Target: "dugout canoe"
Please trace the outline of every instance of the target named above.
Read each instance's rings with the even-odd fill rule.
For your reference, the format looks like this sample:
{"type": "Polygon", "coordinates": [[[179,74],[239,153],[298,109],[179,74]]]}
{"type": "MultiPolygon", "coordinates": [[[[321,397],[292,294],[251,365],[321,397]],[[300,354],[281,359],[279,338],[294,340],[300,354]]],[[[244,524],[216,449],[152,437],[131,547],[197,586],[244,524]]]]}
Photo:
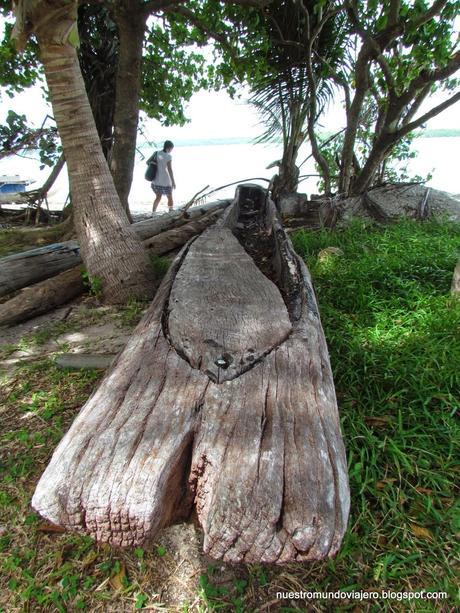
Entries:
{"type": "Polygon", "coordinates": [[[349,500],[347,469],[329,357],[310,276],[304,263],[296,254],[271,201],[264,189],[250,184],[239,186],[233,203],[216,224],[189,242],[175,259],[154,300],[125,347],[58,446],[35,491],[32,506],[49,521],[118,546],[148,546],[163,527],[195,516],[203,529],[205,553],[228,562],[285,562],[320,559],[337,553],[347,524],[349,500]]]}

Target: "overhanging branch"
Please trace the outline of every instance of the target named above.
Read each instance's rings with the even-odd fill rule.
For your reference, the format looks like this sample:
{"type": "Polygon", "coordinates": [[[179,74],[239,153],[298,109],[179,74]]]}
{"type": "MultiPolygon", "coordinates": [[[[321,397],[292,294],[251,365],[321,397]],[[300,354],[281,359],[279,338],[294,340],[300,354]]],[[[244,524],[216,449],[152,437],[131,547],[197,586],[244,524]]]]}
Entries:
{"type": "Polygon", "coordinates": [[[459,92],[450,98],[432,109],[417,119],[412,122],[405,125],[395,132],[394,134],[397,139],[401,138],[412,131],[419,127],[427,121],[433,117],[434,117],[460,100],[460,92],[459,92]]]}

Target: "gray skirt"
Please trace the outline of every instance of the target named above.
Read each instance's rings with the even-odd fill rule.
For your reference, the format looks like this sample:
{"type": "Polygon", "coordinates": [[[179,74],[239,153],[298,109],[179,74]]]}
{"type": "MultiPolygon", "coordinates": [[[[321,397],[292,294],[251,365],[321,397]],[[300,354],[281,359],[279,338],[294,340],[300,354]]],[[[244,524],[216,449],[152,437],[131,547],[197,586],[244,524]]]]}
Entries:
{"type": "Polygon", "coordinates": [[[151,187],[154,192],[157,196],[160,195],[172,195],[172,186],[167,186],[155,185],[152,181],[151,186],[151,187]]]}

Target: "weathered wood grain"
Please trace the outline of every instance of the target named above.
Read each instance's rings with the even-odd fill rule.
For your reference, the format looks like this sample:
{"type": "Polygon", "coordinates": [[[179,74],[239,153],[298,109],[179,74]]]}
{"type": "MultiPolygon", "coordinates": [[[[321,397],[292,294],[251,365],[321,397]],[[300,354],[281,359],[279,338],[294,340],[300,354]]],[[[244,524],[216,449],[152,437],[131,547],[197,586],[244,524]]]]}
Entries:
{"type": "Polygon", "coordinates": [[[168,316],[169,338],[174,348],[195,368],[202,370],[214,381],[219,382],[235,378],[260,358],[286,339],[291,330],[291,325],[286,307],[279,290],[258,268],[228,228],[213,227],[202,234],[189,249],[185,260],[175,278],[169,299],[168,316]]]}
{"type": "Polygon", "coordinates": [[[181,247],[193,237],[200,233],[206,228],[216,222],[218,218],[222,215],[223,209],[211,210],[211,211],[197,218],[194,218],[188,221],[170,229],[154,235],[150,238],[144,240],[144,245],[148,248],[150,253],[156,255],[163,255],[181,247]]]}
{"type": "Polygon", "coordinates": [[[64,271],[51,278],[46,279],[29,287],[23,288],[16,295],[0,305],[0,326],[10,326],[47,312],[82,294],[84,290],[84,285],[80,267],[78,266],[68,270],[64,271]]]}
{"type": "MultiPolygon", "coordinates": [[[[131,546],[148,544],[164,525],[189,517],[194,507],[204,531],[204,550],[213,557],[231,562],[282,562],[319,559],[336,553],[347,524],[349,497],[346,463],[327,348],[308,271],[295,253],[270,201],[253,195],[253,188],[240,190],[234,206],[212,230],[188,244],[176,258],[153,302],[128,343],[60,443],[38,485],[31,504],[47,520],[116,545],[131,546]],[[262,285],[268,300],[274,301],[274,313],[283,320],[281,337],[248,366],[229,380],[210,376],[183,356],[185,334],[190,332],[189,325],[174,327],[171,320],[179,314],[170,305],[180,295],[190,301],[183,305],[181,318],[190,310],[189,324],[197,330],[204,327],[204,317],[197,327],[192,314],[212,307],[219,289],[206,287],[221,282],[231,285],[227,278],[235,279],[235,321],[231,321],[231,291],[225,289],[228,330],[220,339],[225,352],[238,334],[238,350],[244,354],[244,299],[250,295],[249,308],[254,298],[243,280],[262,285]],[[248,271],[247,259],[226,232],[232,228],[251,254],[254,250],[250,238],[256,230],[263,232],[270,258],[264,282],[248,271]],[[189,274],[197,274],[197,264],[206,261],[206,245],[217,249],[220,238],[238,274],[216,261],[216,273],[205,272],[189,296],[183,291],[189,274]],[[266,288],[275,281],[280,297],[266,288]],[[278,303],[281,295],[287,306],[278,303]]],[[[264,308],[266,329],[276,328],[268,308],[264,308]]],[[[254,252],[253,260],[265,269],[264,258],[254,252]]],[[[194,340],[194,351],[202,351],[198,335],[194,340]]],[[[247,334],[246,347],[253,339],[247,334]]]]}
{"type": "Polygon", "coordinates": [[[222,211],[228,207],[232,200],[220,200],[202,205],[193,206],[184,213],[181,209],[166,212],[166,213],[153,215],[152,218],[135,223],[134,226],[138,235],[144,240],[180,226],[187,224],[192,221],[198,220],[212,212],[222,211]]]}
{"type": "MultiPolygon", "coordinates": [[[[0,297],[36,283],[81,264],[80,246],[76,240],[53,244],[0,258],[0,297]]],[[[138,222],[132,225],[141,239],[147,239],[147,247],[151,246],[155,254],[165,253],[183,245],[192,236],[200,232],[217,218],[228,205],[228,201],[223,200],[205,205],[193,207],[184,214],[180,210],[155,216],[148,220],[138,222]],[[182,227],[181,231],[160,237],[161,233],[165,233],[172,229],[182,227]],[[157,235],[157,240],[148,240],[157,235]]]]}
{"type": "Polygon", "coordinates": [[[68,241],[64,243],[57,243],[0,258],[0,297],[58,274],[81,263],[80,250],[77,241],[68,241]]]}

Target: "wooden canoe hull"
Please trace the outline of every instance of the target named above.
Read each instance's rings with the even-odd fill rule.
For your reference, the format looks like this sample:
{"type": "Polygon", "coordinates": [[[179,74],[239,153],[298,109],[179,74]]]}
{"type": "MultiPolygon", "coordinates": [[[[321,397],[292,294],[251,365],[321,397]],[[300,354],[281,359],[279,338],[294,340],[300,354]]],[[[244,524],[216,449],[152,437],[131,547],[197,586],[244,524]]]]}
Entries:
{"type": "Polygon", "coordinates": [[[147,312],[124,349],[60,443],[38,485],[31,504],[49,521],[116,545],[135,546],[148,544],[163,526],[189,518],[194,508],[204,532],[204,551],[213,557],[230,562],[283,562],[320,559],[336,553],[346,528],[349,508],[349,493],[345,454],[327,348],[308,271],[296,254],[276,215],[274,205],[253,186],[242,186],[225,218],[189,244],[178,255],[147,312]],[[276,284],[247,262],[247,258],[230,239],[230,254],[217,248],[230,228],[242,242],[241,228],[251,236],[253,222],[265,231],[265,238],[271,242],[270,271],[277,276],[276,284]],[[192,300],[178,313],[176,300],[187,296],[187,285],[195,287],[192,300]],[[243,204],[252,198],[255,203],[251,222],[243,204]],[[268,302],[257,319],[259,292],[268,302]],[[214,273],[208,264],[199,265],[211,257],[216,262],[214,273]],[[193,313],[181,328],[181,312],[193,313]],[[194,300],[201,300],[203,318],[194,300]],[[261,333],[263,321],[270,334],[261,333]],[[214,287],[221,276],[224,283],[214,287]],[[232,299],[236,305],[232,316],[232,299]]]}

